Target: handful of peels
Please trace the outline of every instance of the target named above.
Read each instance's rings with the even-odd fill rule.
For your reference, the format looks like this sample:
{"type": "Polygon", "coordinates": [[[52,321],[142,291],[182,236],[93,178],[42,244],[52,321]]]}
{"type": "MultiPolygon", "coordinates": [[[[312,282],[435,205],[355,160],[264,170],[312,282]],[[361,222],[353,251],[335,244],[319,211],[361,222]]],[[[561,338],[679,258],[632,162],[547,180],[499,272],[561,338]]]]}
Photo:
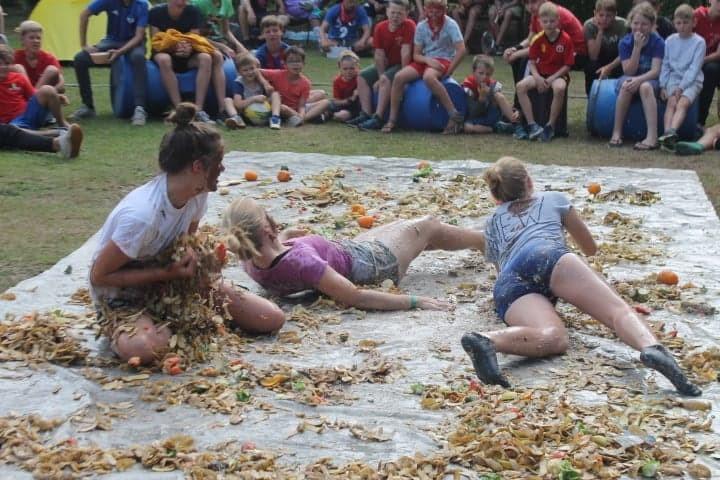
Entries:
{"type": "Polygon", "coordinates": [[[227,255],[225,246],[211,228],[207,227],[192,235],[182,235],[170,246],[145,264],[149,266],[167,267],[182,259],[190,252],[194,252],[197,259],[197,266],[194,276],[190,278],[173,280],[144,290],[139,310],[137,306],[115,309],[102,305],[102,315],[99,321],[103,332],[115,338],[122,333],[134,334],[138,317],[143,314],[149,315],[157,326],[166,326],[173,332],[167,349],[171,352],[175,352],[187,362],[198,362],[206,360],[208,348],[216,334],[224,332],[224,319],[231,319],[224,304],[217,304],[214,294],[222,278],[221,271],[227,260],[227,255]]]}

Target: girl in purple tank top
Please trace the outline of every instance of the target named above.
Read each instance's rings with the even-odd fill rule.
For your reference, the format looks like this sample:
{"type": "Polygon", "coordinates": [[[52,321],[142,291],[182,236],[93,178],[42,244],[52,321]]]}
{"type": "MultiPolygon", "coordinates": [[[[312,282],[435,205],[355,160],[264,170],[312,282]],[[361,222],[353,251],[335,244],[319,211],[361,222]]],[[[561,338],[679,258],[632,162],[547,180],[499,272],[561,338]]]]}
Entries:
{"type": "Polygon", "coordinates": [[[401,310],[417,308],[435,310],[446,310],[451,307],[447,302],[433,298],[396,294],[359,288],[355,285],[377,284],[388,278],[397,284],[405,274],[410,263],[425,250],[436,249],[448,250],[483,249],[485,241],[483,232],[448,225],[430,216],[412,220],[401,220],[367,231],[352,240],[331,241],[317,235],[305,235],[305,231],[291,230],[279,231],[277,225],[264,209],[251,198],[235,199],[226,211],[223,222],[230,235],[229,248],[239,255],[249,276],[269,291],[281,296],[308,290],[317,290],[345,305],[368,310],[401,310]]]}

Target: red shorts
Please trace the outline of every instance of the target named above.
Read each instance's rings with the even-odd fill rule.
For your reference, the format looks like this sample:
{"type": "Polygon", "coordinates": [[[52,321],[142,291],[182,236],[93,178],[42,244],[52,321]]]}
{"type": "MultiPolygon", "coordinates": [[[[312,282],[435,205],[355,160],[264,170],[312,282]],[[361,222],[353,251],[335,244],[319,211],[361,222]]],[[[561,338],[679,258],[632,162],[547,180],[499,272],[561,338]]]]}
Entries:
{"type": "MultiPolygon", "coordinates": [[[[415,69],[421,77],[422,77],[426,69],[429,68],[427,64],[415,62],[410,62],[409,66],[415,69]]],[[[451,63],[451,60],[443,58],[433,58],[441,64],[443,68],[442,73],[444,77],[447,73],[451,63]]]]}

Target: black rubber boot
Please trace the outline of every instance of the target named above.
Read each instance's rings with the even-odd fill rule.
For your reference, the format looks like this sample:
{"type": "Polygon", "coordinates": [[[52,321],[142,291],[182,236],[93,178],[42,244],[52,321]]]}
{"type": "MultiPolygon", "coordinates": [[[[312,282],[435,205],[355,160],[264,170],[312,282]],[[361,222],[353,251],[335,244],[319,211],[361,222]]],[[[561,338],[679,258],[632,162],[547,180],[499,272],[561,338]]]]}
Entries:
{"type": "Polygon", "coordinates": [[[466,333],[461,339],[461,343],[463,348],[470,357],[478,377],[484,384],[491,384],[500,385],[506,388],[510,388],[511,386],[507,379],[503,376],[499,369],[495,347],[491,339],[482,335],[475,333],[466,333]]]}
{"type": "Polygon", "coordinates": [[[679,393],[689,396],[700,396],[702,393],[701,389],[689,381],[685,374],[683,373],[670,352],[662,344],[656,344],[643,349],[640,356],[640,360],[646,367],[654,369],[666,377],[675,387],[679,393]]]}

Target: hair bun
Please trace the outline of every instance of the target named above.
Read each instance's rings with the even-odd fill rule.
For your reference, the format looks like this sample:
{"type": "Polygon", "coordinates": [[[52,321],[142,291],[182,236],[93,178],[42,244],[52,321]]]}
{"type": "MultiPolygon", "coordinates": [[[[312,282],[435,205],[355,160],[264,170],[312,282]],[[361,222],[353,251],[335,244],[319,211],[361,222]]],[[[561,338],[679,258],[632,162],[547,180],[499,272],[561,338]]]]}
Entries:
{"type": "Polygon", "coordinates": [[[189,102],[184,102],[177,105],[173,112],[168,116],[167,121],[175,124],[176,128],[180,128],[187,127],[194,119],[198,111],[197,106],[189,102]]]}

